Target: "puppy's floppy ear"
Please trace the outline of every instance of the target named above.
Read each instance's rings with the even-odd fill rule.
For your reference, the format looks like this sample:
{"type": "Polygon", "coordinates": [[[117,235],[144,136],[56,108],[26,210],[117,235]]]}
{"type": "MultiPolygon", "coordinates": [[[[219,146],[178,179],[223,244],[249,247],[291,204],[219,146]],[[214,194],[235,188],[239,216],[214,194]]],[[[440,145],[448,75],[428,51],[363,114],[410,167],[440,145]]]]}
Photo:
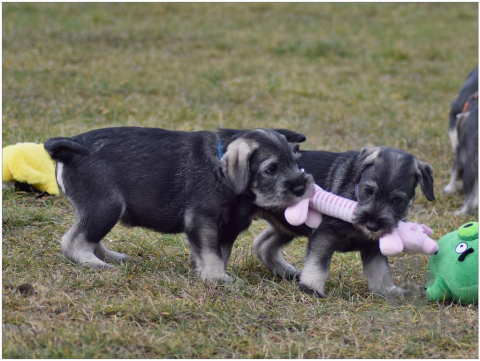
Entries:
{"type": "Polygon", "coordinates": [[[305,141],[307,139],[305,135],[286,129],[273,129],[278,133],[284,135],[289,143],[301,143],[305,141]]]}
{"type": "Polygon", "coordinates": [[[221,160],[221,169],[227,181],[227,183],[237,195],[241,194],[247,189],[250,179],[250,171],[249,166],[251,157],[255,151],[260,145],[255,141],[238,138],[229,144],[225,153],[221,160]]]}
{"type": "Polygon", "coordinates": [[[381,151],[381,147],[365,147],[361,149],[361,150],[357,160],[356,166],[355,183],[359,182],[362,172],[369,166],[375,163],[375,161],[378,157],[381,151]]]}
{"type": "Polygon", "coordinates": [[[435,200],[434,192],[434,188],[433,169],[428,163],[423,162],[416,159],[415,167],[415,171],[422,190],[428,200],[431,201],[435,200]]]}

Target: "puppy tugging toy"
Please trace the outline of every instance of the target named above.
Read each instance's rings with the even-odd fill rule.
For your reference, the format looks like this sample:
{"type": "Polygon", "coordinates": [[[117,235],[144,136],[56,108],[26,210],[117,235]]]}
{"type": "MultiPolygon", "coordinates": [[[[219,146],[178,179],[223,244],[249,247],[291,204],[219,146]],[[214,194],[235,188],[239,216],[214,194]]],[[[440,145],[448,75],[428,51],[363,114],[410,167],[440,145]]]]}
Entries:
{"type": "MultiPolygon", "coordinates": [[[[295,205],[287,208],[285,211],[285,218],[290,225],[298,226],[304,223],[311,228],[316,228],[321,224],[323,214],[340,219],[353,224],[354,215],[358,206],[357,202],[338,196],[324,190],[315,183],[313,193],[310,199],[304,199],[295,205]]],[[[429,237],[433,232],[430,228],[422,224],[421,225],[411,222],[406,222],[400,221],[395,229],[389,234],[382,236],[379,243],[381,253],[386,256],[396,256],[403,252],[408,253],[422,253],[430,255],[435,254],[438,250],[438,246],[436,242],[429,237]]]]}

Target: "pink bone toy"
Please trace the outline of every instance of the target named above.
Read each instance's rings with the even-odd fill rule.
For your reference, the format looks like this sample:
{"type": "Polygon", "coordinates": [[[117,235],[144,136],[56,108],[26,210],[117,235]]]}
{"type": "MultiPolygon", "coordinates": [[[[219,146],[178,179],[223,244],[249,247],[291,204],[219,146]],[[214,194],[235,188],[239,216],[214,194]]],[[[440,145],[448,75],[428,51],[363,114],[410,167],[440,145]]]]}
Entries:
{"type": "MultiPolygon", "coordinates": [[[[290,207],[285,210],[285,218],[290,224],[297,226],[304,223],[311,228],[317,228],[320,224],[322,220],[322,214],[338,218],[350,223],[353,223],[354,214],[358,206],[357,202],[338,196],[324,190],[315,183],[313,193],[310,199],[304,199],[295,205],[290,207]]],[[[434,240],[428,237],[434,232],[425,225],[420,225],[410,222],[406,222],[400,221],[396,228],[390,234],[380,237],[380,252],[386,256],[396,256],[402,252],[409,253],[416,253],[433,254],[438,251],[438,245],[434,240]]]]}

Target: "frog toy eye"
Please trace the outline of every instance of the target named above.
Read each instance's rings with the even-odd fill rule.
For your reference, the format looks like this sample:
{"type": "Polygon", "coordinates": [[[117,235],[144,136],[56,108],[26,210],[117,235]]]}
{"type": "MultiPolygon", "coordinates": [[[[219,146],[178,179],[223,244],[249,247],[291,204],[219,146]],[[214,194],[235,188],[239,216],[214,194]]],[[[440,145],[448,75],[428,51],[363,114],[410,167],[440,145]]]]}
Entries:
{"type": "Polygon", "coordinates": [[[465,242],[461,242],[456,246],[455,251],[457,254],[461,254],[468,249],[468,244],[465,242]]]}

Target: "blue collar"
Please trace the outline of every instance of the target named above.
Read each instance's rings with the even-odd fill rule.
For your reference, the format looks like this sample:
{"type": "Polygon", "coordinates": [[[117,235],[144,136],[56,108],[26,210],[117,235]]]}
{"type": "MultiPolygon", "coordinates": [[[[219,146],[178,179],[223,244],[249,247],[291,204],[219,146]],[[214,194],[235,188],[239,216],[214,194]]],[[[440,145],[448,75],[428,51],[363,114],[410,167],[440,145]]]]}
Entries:
{"type": "Polygon", "coordinates": [[[223,147],[223,143],[222,139],[220,139],[218,145],[218,155],[219,159],[223,159],[222,158],[224,154],[222,149],[223,147]]]}

